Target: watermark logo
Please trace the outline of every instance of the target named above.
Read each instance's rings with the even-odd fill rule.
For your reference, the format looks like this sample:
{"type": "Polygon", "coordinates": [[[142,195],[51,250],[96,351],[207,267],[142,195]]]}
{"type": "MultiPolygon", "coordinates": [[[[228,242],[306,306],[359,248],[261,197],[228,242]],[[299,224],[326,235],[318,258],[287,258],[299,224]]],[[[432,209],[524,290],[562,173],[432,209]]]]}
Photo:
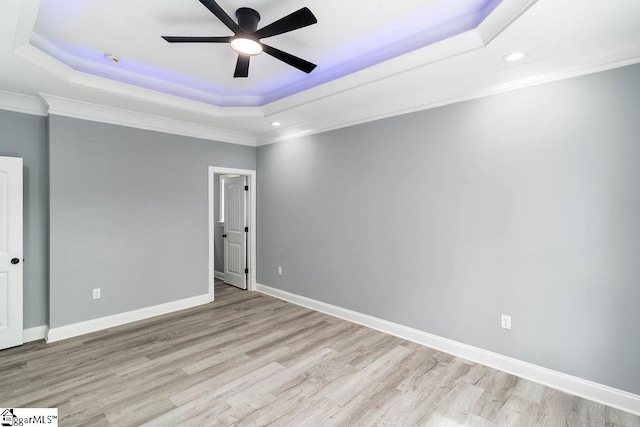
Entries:
{"type": "Polygon", "coordinates": [[[8,408],[1,412],[0,415],[1,425],[4,426],[12,426],[13,424],[13,419],[15,416],[13,409],[8,408]]]}
{"type": "Polygon", "coordinates": [[[5,427],[41,426],[58,427],[58,408],[0,408],[0,426],[5,427]]]}

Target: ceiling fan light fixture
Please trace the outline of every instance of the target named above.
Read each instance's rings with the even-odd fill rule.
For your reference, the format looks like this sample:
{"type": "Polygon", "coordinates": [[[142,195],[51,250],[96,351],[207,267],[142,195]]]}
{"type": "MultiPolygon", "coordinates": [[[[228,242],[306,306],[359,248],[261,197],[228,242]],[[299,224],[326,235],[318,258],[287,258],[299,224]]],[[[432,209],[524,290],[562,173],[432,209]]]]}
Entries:
{"type": "Polygon", "coordinates": [[[255,56],[260,54],[263,50],[262,45],[256,40],[243,35],[233,38],[230,43],[232,50],[239,54],[251,56],[255,56]]]}
{"type": "Polygon", "coordinates": [[[237,53],[236,67],[233,76],[235,78],[247,78],[249,73],[250,58],[263,52],[272,57],[305,73],[310,74],[317,65],[286,52],[261,42],[262,39],[279,35],[312,25],[318,22],[312,12],[306,6],[259,29],[260,14],[254,9],[243,7],[236,10],[237,23],[213,0],[198,0],[230,30],[235,34],[231,36],[161,36],[164,40],[170,43],[228,43],[233,51],[237,53]]]}

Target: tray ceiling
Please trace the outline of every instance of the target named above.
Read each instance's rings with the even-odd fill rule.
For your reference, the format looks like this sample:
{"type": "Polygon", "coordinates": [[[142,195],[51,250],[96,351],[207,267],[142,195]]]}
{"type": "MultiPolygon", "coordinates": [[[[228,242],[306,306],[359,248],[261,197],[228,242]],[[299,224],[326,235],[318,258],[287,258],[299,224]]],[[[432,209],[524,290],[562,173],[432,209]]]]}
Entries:
{"type": "Polygon", "coordinates": [[[257,145],[289,139],[519,88],[640,62],[640,0],[505,0],[494,2],[477,0],[384,2],[353,0],[341,3],[334,0],[308,2],[248,0],[240,5],[220,0],[221,6],[231,15],[239,5],[258,9],[265,25],[301,7],[309,6],[320,23],[269,39],[269,44],[319,64],[309,76],[268,56],[253,58],[249,79],[232,79],[236,55],[225,45],[172,45],[161,40],[160,35],[224,35],[230,32],[196,0],[138,0],[132,3],[121,0],[4,0],[0,4],[0,108],[42,115],[53,114],[235,143],[257,145]],[[517,50],[526,56],[518,62],[505,62],[502,57],[517,50]],[[118,65],[105,61],[104,53],[118,54],[122,59],[118,65]],[[271,122],[283,123],[273,128],[271,122]]]}
{"type": "MultiPolygon", "coordinates": [[[[249,78],[233,79],[236,57],[227,44],[170,44],[161,39],[160,35],[227,36],[233,33],[197,0],[48,0],[41,2],[30,43],[75,70],[219,106],[261,106],[361,70],[368,67],[476,28],[499,4],[501,0],[418,0],[398,2],[373,1],[309,0],[303,5],[310,8],[318,19],[318,24],[267,39],[269,44],[318,64],[316,70],[307,75],[264,54],[252,58],[249,78]],[[121,60],[114,64],[105,54],[116,54],[121,60]]],[[[252,7],[262,14],[260,28],[304,6],[296,1],[243,0],[239,3],[231,0],[220,0],[219,5],[232,17],[238,7],[252,7]]]]}

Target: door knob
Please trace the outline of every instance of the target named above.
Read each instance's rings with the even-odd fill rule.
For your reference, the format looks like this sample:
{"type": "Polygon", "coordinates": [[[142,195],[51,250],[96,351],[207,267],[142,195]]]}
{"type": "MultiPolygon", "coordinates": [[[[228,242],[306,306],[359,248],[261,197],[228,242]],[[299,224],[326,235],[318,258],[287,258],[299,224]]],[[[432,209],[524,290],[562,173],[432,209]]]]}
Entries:
{"type": "Polygon", "coordinates": [[[227,237],[227,234],[223,234],[222,237],[225,238],[227,237]]]}
{"type": "Polygon", "coordinates": [[[17,258],[13,258],[12,260],[11,258],[11,263],[13,264],[17,264],[21,261],[17,258]]]}

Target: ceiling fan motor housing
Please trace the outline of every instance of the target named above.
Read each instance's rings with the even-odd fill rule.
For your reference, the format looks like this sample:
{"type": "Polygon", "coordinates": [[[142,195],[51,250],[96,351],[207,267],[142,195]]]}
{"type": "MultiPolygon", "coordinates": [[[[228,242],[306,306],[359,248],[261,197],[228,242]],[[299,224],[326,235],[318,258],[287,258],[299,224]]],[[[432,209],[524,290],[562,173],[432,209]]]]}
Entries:
{"type": "Polygon", "coordinates": [[[250,58],[263,52],[307,74],[315,69],[317,65],[303,59],[263,43],[262,39],[279,35],[315,24],[319,21],[307,7],[301,8],[257,30],[261,16],[257,11],[251,8],[243,7],[236,10],[236,20],[230,17],[218,4],[215,0],[199,0],[201,4],[220,20],[227,28],[233,32],[234,36],[162,36],[168,43],[229,43],[232,50],[238,54],[235,71],[233,77],[248,77],[250,58]]]}
{"type": "Polygon", "coordinates": [[[257,30],[257,26],[260,20],[260,14],[255,10],[251,8],[244,7],[237,9],[236,14],[238,22],[238,26],[247,34],[252,34],[257,30]]]}

